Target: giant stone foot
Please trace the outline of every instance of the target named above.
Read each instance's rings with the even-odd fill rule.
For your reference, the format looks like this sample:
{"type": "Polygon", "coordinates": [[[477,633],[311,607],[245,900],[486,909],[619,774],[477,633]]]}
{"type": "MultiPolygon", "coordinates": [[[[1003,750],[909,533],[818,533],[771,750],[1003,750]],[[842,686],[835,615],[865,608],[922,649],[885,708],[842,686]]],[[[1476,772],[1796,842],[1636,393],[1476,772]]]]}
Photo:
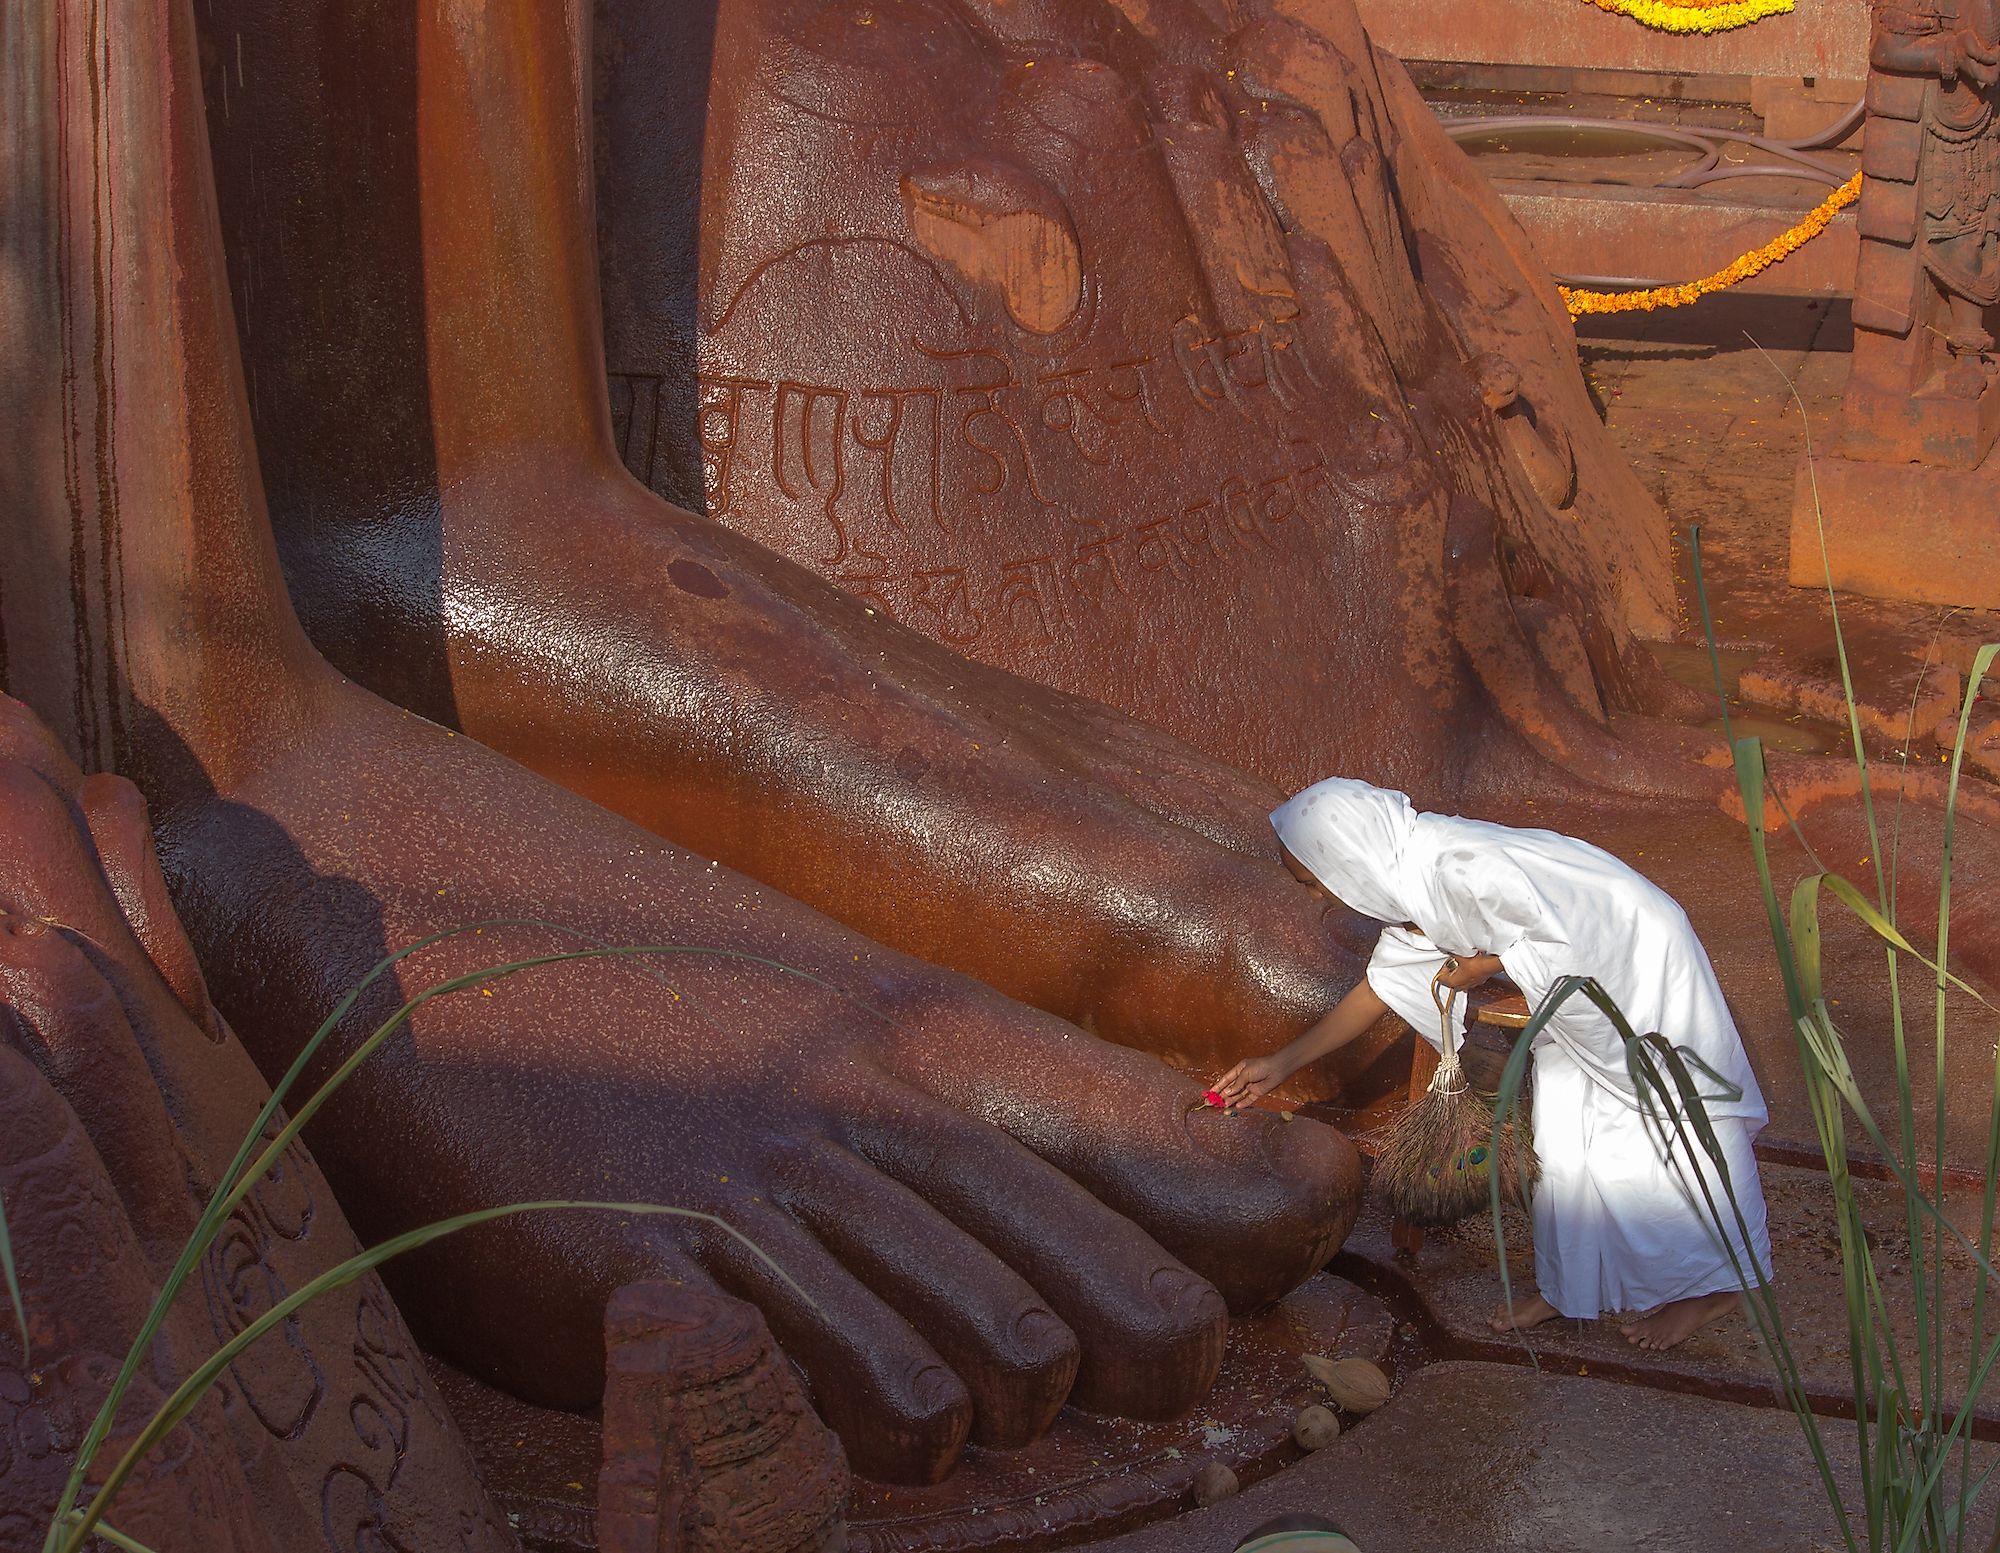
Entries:
{"type": "MultiPolygon", "coordinates": [[[[878,601],[858,600],[717,523],[653,498],[618,463],[602,372],[578,28],[556,8],[529,8],[461,29],[438,4],[415,4],[415,32],[349,0],[226,0],[202,10],[224,223],[279,551],[306,628],[339,667],[390,699],[457,728],[662,835],[728,863],[880,940],[1104,1034],[1202,1072],[1291,1038],[1356,974],[1357,923],[1325,915],[1278,870],[1265,817],[1280,795],[1274,786],[1105,707],[975,664],[891,621],[878,601]]],[[[1377,1040],[1328,1065],[1315,1092],[1338,1096],[1382,1053],[1377,1040]]],[[[1037,609],[1040,571],[1016,571],[1023,617],[1037,609]]],[[[859,467],[833,511],[868,494],[859,467]]]]}
{"type": "MultiPolygon", "coordinates": [[[[370,1238],[485,1205],[555,1198],[687,1205],[737,1227],[783,1271],[730,1237],[656,1217],[578,1211],[508,1219],[438,1244],[393,1280],[413,1323],[449,1358],[536,1401],[588,1407],[601,1384],[603,1310],[613,1289],[645,1278],[720,1285],[759,1303],[862,1472],[922,1482],[946,1473],[970,1432],[1003,1444],[1032,1437],[1064,1401],[1151,1418],[1187,1409],[1216,1374],[1227,1310],[1271,1301],[1318,1266],[1354,1218],[1360,1181],[1355,1151],[1332,1130],[1269,1116],[1222,1117],[1156,1061],[849,933],[817,913],[676,847],[343,680],[313,651],[290,610],[263,507],[218,244],[189,9],[179,0],[118,0],[93,52],[78,40],[93,18],[57,9],[22,22],[24,91],[7,94],[8,251],[30,254],[27,305],[10,318],[9,422],[37,430],[8,480],[0,610],[9,683],[90,766],[129,770],[149,798],[166,878],[217,999],[266,1071],[275,1071],[385,950],[460,923],[493,922],[404,962],[402,991],[495,961],[597,941],[703,950],[638,960],[564,962],[422,1008],[321,1113],[308,1136],[358,1227],[370,1238]],[[58,62],[90,58],[109,88],[77,91],[58,62]],[[112,242],[140,246],[153,262],[93,268],[112,242]],[[78,400],[72,385],[95,380],[117,390],[78,400]]],[[[386,982],[358,1004],[318,1065],[322,1074],[396,1003],[386,982]]]]}

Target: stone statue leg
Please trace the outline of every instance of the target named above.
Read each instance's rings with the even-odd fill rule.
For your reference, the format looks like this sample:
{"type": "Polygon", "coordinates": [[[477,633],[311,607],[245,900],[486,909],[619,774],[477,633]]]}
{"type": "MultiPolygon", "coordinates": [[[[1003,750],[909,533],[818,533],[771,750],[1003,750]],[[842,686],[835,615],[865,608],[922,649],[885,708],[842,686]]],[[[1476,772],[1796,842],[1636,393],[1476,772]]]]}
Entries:
{"type": "MultiPolygon", "coordinates": [[[[1266,817],[1278,789],[1106,708],[968,661],[723,526],[654,499],[619,464],[605,392],[581,90],[588,8],[542,7],[461,30],[428,0],[396,14],[342,1],[227,0],[201,12],[225,231],[280,553],[307,629],[338,666],[390,699],[462,730],[668,838],[726,862],[897,948],[972,975],[1007,994],[1203,1072],[1288,1038],[1351,983],[1368,932],[1349,918],[1326,919],[1276,868],[1266,817]]],[[[1047,560],[1014,572],[1019,617],[1058,608],[1047,560]]],[[[836,508],[865,497],[875,476],[855,464],[836,508]]],[[[1376,1055],[1371,1044],[1325,1078],[1325,1095],[1376,1055]]]]}
{"type": "MultiPolygon", "coordinates": [[[[279,1067],[386,949],[470,921],[536,920],[451,939],[404,963],[402,988],[586,939],[729,951],[548,967],[425,1006],[317,1118],[309,1141],[366,1239],[481,1205],[560,1197],[702,1207],[750,1234],[785,1270],[782,1279],[731,1239],[655,1218],[584,1212],[505,1221],[445,1242],[392,1280],[414,1325],[453,1361],[541,1402],[587,1407],[601,1387],[603,1309],[614,1288],[649,1277],[720,1286],[758,1302],[863,1473],[922,1482],[943,1475],[974,1428],[1001,1444],[1033,1436],[1067,1395],[1089,1407],[1156,1417],[1190,1407],[1216,1374],[1228,1304],[1249,1308],[1276,1297],[1319,1265],[1353,1220],[1360,1187],[1355,1151],[1332,1130],[1264,1115],[1223,1118],[1157,1062],[845,931],[817,913],[651,835],[343,679],[318,657],[291,614],[263,506],[220,257],[190,14],[178,0],[116,0],[106,6],[8,14],[4,252],[28,293],[9,323],[6,422],[26,428],[24,454],[0,475],[10,521],[0,539],[6,679],[89,768],[127,771],[150,799],[163,868],[216,1000],[267,1072],[279,1067]]],[[[386,987],[356,1006],[320,1072],[396,1004],[386,987]]]]}
{"type": "Polygon", "coordinates": [[[1520,237],[1390,61],[1377,60],[1347,0],[1232,6],[1227,28],[1203,5],[1020,0],[727,0],[711,5],[601,0],[596,64],[598,217],[608,353],[624,456],[651,483],[980,660],[1108,702],[1287,788],[1336,770],[1395,784],[1439,805],[1518,786],[1540,751],[1578,778],[1652,794],[1712,791],[1673,759],[1687,738],[1628,714],[1612,739],[1604,709],[1650,714],[1672,701],[1641,642],[1673,631],[1665,524],[1598,424],[1576,372],[1566,313],[1520,237]],[[1462,573],[1508,606],[1469,617],[1450,598],[1462,573]],[[1488,514],[1484,543],[1465,549],[1453,538],[1462,511],[1488,514]]]}

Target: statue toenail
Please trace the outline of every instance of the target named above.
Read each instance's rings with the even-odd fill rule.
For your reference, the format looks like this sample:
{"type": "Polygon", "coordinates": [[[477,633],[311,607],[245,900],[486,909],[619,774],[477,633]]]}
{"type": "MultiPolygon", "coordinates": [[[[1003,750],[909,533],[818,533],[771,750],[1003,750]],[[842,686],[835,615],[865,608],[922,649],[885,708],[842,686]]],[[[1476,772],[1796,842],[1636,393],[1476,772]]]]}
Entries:
{"type": "Polygon", "coordinates": [[[1193,1315],[1205,1313],[1204,1308],[1212,1305],[1221,1310],[1220,1298],[1208,1283],[1184,1269],[1176,1267],[1163,1267],[1153,1272],[1148,1281],[1149,1290],[1162,1310],[1178,1315],[1193,1315]]]}
{"type": "Polygon", "coordinates": [[[1034,1304],[1023,1310],[1014,1323],[1013,1334],[1017,1344],[1026,1357],[1041,1357],[1057,1353],[1068,1346],[1072,1339],[1067,1325],[1044,1305],[1034,1304]]]}
{"type": "Polygon", "coordinates": [[[944,1413],[965,1400],[963,1387],[954,1374],[942,1365],[930,1364],[918,1371],[912,1378],[909,1389],[911,1399],[918,1410],[927,1415],[944,1413]]]}

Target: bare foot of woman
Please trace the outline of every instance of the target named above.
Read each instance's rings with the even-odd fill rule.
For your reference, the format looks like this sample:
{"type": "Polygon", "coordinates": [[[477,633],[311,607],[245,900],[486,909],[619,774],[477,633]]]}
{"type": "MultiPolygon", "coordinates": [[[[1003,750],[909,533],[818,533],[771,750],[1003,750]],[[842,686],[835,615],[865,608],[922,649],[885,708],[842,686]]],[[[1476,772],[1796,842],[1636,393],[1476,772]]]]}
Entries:
{"type": "Polygon", "coordinates": [[[1673,1302],[1625,1325],[1624,1332],[1627,1341],[1640,1348],[1652,1351],[1664,1351],[1677,1345],[1706,1325],[1724,1318],[1737,1308],[1740,1298],[1736,1291],[1726,1290],[1673,1302]]]}
{"type": "Polygon", "coordinates": [[[1544,1297],[1538,1293],[1532,1296],[1500,1304],[1488,1321],[1493,1331],[1503,1334],[1513,1331],[1526,1331],[1558,1317],[1561,1313],[1544,1297]]]}

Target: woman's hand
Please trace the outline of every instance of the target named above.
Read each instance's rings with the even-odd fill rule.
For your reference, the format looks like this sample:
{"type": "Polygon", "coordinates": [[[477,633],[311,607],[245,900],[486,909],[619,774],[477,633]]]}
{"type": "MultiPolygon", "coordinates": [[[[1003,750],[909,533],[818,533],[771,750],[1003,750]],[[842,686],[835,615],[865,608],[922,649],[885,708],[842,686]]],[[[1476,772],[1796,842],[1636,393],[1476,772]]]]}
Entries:
{"type": "Polygon", "coordinates": [[[1250,1104],[1275,1088],[1289,1076],[1291,1070],[1275,1057],[1267,1056],[1246,1059],[1238,1063],[1216,1082],[1214,1089],[1226,1105],[1234,1106],[1250,1104]]]}
{"type": "Polygon", "coordinates": [[[1241,1061],[1216,1082],[1213,1094],[1227,1106],[1247,1105],[1269,1093],[1297,1071],[1343,1047],[1391,1011],[1364,979],[1351,988],[1334,1008],[1276,1053],[1241,1061]]]}
{"type": "Polygon", "coordinates": [[[1469,956],[1448,958],[1438,978],[1441,985],[1454,991],[1463,992],[1482,984],[1502,970],[1502,963],[1498,955],[1477,954],[1469,956]]]}

